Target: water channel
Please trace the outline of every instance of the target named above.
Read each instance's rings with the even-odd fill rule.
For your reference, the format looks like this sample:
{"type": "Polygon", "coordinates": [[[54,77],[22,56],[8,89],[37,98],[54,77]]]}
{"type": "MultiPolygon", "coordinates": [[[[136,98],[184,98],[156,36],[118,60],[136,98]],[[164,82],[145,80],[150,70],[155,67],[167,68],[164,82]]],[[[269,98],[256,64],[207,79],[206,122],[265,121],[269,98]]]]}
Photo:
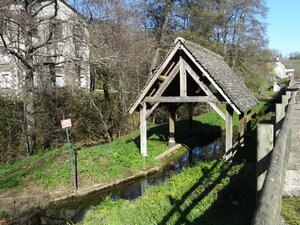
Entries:
{"type": "Polygon", "coordinates": [[[104,191],[98,191],[86,196],[66,201],[53,206],[45,210],[38,212],[23,223],[33,225],[37,224],[48,225],[70,224],[77,223],[83,220],[86,213],[91,207],[99,204],[108,196],[114,200],[123,199],[132,200],[144,194],[148,186],[161,184],[175,174],[180,173],[181,170],[185,168],[191,167],[201,160],[216,158],[220,158],[224,153],[225,146],[224,142],[224,138],[219,138],[207,145],[199,146],[184,154],[178,158],[168,163],[161,172],[158,173],[151,176],[145,177],[127,184],[118,186],[112,189],[104,191]]]}

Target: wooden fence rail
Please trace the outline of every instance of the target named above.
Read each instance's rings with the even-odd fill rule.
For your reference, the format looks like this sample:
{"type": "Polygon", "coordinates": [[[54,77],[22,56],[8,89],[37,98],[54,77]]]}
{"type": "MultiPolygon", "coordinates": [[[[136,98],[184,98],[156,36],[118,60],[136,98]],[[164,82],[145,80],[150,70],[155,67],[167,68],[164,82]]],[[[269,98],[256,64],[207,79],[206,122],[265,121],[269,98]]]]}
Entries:
{"type": "Polygon", "coordinates": [[[283,224],[283,220],[281,216],[282,195],[287,164],[289,154],[290,136],[294,104],[295,93],[288,93],[282,98],[283,102],[276,107],[276,113],[281,115],[276,115],[275,128],[272,132],[273,125],[269,124],[263,124],[258,126],[258,149],[257,160],[258,158],[257,167],[257,206],[252,221],[252,225],[274,225],[283,224]],[[274,146],[272,151],[273,144],[274,146]]]}

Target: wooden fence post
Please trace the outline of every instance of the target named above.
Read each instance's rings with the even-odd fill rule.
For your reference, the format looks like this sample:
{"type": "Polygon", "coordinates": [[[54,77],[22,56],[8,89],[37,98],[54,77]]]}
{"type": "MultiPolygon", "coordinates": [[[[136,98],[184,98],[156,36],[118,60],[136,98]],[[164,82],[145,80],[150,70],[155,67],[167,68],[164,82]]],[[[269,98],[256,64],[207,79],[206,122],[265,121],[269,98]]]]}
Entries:
{"type": "Polygon", "coordinates": [[[256,168],[257,180],[257,195],[262,188],[265,180],[265,179],[270,160],[270,156],[273,148],[274,140],[274,128],[273,124],[258,124],[257,127],[257,164],[256,168]]]}
{"type": "Polygon", "coordinates": [[[276,103],[275,106],[275,136],[276,134],[275,138],[277,136],[281,128],[283,117],[284,119],[285,112],[285,108],[284,104],[278,103],[276,103]]]}
{"type": "Polygon", "coordinates": [[[288,99],[287,95],[282,95],[282,103],[284,107],[286,107],[288,103],[288,99]]]}
{"type": "Polygon", "coordinates": [[[141,102],[142,106],[140,110],[140,151],[143,157],[147,157],[147,128],[146,113],[147,109],[146,108],[146,104],[145,102],[141,102]]]}

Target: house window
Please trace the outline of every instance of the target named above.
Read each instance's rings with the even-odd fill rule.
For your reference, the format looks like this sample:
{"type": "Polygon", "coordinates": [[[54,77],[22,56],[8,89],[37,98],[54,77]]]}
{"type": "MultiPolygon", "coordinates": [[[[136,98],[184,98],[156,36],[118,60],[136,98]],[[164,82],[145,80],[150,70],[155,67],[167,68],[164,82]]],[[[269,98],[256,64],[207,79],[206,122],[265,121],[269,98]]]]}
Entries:
{"type": "Polygon", "coordinates": [[[60,74],[61,75],[55,75],[55,86],[58,87],[64,87],[65,85],[64,79],[64,75],[60,74]]]}
{"type": "Polygon", "coordinates": [[[12,79],[10,74],[8,73],[4,73],[2,74],[1,75],[1,88],[11,88],[12,79]]]}
{"type": "Polygon", "coordinates": [[[87,86],[87,84],[86,77],[82,76],[80,76],[80,88],[86,88],[87,86]]]}
{"type": "Polygon", "coordinates": [[[56,66],[57,66],[61,67],[63,62],[64,62],[64,57],[62,56],[56,56],[55,59],[56,66]]]}
{"type": "Polygon", "coordinates": [[[0,54],[0,64],[9,64],[10,60],[9,61],[9,56],[6,54],[0,54]]]}
{"type": "Polygon", "coordinates": [[[52,32],[52,38],[56,40],[58,39],[62,39],[63,37],[63,26],[62,21],[58,20],[54,20],[49,27],[50,27],[50,32],[52,32]]]}

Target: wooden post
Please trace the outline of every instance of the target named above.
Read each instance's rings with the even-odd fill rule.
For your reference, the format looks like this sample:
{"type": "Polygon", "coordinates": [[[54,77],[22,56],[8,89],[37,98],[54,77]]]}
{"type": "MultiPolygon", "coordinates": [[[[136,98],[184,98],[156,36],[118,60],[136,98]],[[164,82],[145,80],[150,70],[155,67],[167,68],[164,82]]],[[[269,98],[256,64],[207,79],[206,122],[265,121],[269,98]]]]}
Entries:
{"type": "Polygon", "coordinates": [[[189,130],[192,130],[193,128],[193,105],[192,104],[188,104],[189,119],[189,130]]]}
{"type": "Polygon", "coordinates": [[[181,55],[179,60],[180,72],[180,96],[182,97],[186,97],[187,95],[187,79],[185,66],[184,61],[181,55]]]}
{"type": "Polygon", "coordinates": [[[142,102],[142,108],[140,110],[140,151],[143,157],[147,157],[147,129],[146,112],[146,103],[144,102],[142,102]]]}
{"type": "Polygon", "coordinates": [[[244,126],[244,121],[245,123],[244,114],[244,113],[242,111],[241,114],[239,116],[239,139],[238,137],[239,143],[242,147],[244,143],[245,124],[244,126]]]}
{"type": "Polygon", "coordinates": [[[257,180],[257,196],[258,198],[259,191],[262,189],[266,175],[270,160],[270,155],[273,148],[274,136],[274,126],[271,124],[258,124],[257,127],[257,164],[256,168],[257,180]]]}
{"type": "Polygon", "coordinates": [[[233,115],[233,108],[228,104],[226,104],[226,142],[225,155],[225,159],[227,160],[231,158],[232,154],[231,149],[232,151],[232,147],[233,129],[232,117],[233,115]]]}
{"type": "Polygon", "coordinates": [[[286,107],[288,103],[288,96],[286,95],[282,95],[282,103],[284,107],[286,107]]]}
{"type": "Polygon", "coordinates": [[[277,136],[281,128],[283,117],[284,119],[285,112],[285,108],[284,104],[278,103],[276,103],[275,106],[275,135],[277,136]]]}
{"type": "Polygon", "coordinates": [[[251,130],[251,118],[252,120],[251,115],[251,110],[249,110],[246,115],[247,130],[247,132],[250,132],[251,130]]]}
{"type": "Polygon", "coordinates": [[[289,100],[291,97],[291,91],[286,91],[286,94],[289,100]]]}
{"type": "Polygon", "coordinates": [[[169,148],[174,147],[176,145],[175,138],[175,130],[176,114],[176,109],[171,107],[169,109],[169,142],[168,144],[169,148]]]}

